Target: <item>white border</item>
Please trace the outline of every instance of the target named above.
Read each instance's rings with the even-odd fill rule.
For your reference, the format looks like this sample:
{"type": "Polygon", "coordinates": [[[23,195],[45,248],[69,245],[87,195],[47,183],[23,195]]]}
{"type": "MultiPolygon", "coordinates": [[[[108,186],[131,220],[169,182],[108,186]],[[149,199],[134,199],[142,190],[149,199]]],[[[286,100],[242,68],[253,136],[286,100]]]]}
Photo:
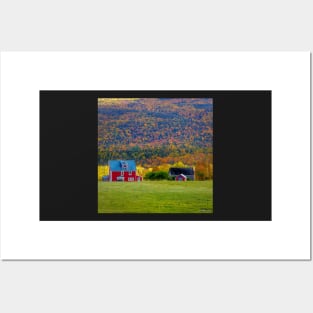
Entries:
{"type": "MultiPolygon", "coordinates": [[[[310,54],[305,52],[13,52],[3,52],[1,56],[1,258],[6,259],[310,259],[310,54]],[[39,90],[124,90],[272,90],[272,204],[273,220],[269,222],[161,222],[157,221],[141,222],[39,222],[39,90]]],[[[255,171],[257,177],[257,163],[255,171]]]]}

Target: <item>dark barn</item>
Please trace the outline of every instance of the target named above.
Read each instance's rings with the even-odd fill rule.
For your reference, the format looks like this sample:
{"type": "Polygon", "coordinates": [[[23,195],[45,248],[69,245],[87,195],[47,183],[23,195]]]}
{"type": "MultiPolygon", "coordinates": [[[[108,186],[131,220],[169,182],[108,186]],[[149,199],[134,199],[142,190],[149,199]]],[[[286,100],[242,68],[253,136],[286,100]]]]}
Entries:
{"type": "Polygon", "coordinates": [[[172,178],[176,179],[176,177],[182,174],[187,177],[188,180],[194,180],[195,178],[194,168],[174,168],[174,167],[169,169],[169,176],[172,178]]]}

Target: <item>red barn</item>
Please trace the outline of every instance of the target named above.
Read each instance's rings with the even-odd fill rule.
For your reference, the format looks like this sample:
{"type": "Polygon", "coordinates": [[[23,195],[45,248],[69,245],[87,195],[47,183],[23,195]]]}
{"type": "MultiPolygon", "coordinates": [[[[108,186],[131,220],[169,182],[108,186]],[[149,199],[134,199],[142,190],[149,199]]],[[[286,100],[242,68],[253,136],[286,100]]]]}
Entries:
{"type": "Polygon", "coordinates": [[[187,177],[183,174],[180,174],[176,176],[175,179],[177,181],[187,181],[187,177]]]}
{"type": "Polygon", "coordinates": [[[134,160],[110,160],[109,163],[109,181],[112,182],[118,181],[127,182],[131,182],[142,181],[142,177],[137,175],[136,172],[136,164],[134,160]]]}

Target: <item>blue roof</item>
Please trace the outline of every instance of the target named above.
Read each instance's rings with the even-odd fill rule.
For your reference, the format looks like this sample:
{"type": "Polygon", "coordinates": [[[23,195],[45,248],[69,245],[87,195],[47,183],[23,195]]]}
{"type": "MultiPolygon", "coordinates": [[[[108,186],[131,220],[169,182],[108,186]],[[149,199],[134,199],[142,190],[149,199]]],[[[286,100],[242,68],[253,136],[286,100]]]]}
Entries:
{"type": "Polygon", "coordinates": [[[134,160],[109,160],[108,164],[111,171],[136,171],[136,164],[134,160]]]}

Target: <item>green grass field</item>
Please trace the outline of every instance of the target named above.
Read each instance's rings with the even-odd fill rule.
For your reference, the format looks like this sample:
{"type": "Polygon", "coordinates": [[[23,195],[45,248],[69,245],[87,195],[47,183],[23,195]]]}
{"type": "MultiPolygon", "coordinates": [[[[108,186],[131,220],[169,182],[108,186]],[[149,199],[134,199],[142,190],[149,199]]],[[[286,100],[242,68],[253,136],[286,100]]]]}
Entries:
{"type": "Polygon", "coordinates": [[[142,182],[133,182],[129,183],[119,182],[98,182],[98,212],[101,213],[213,213],[213,181],[189,181],[185,182],[167,181],[144,181],[142,182]]]}

